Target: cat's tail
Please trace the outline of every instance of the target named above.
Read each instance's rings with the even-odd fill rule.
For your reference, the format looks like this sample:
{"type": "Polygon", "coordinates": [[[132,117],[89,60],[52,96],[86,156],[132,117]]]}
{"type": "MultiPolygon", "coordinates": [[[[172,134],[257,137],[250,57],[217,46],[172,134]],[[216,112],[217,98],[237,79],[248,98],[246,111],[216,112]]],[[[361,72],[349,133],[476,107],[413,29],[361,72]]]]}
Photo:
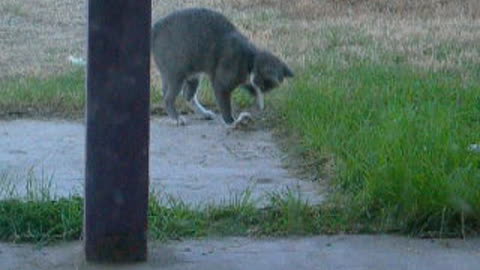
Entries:
{"type": "Polygon", "coordinates": [[[158,23],[159,22],[155,23],[151,29],[151,34],[150,39],[151,45],[150,43],[151,49],[152,50],[153,50],[155,41],[157,36],[158,30],[158,23]]]}

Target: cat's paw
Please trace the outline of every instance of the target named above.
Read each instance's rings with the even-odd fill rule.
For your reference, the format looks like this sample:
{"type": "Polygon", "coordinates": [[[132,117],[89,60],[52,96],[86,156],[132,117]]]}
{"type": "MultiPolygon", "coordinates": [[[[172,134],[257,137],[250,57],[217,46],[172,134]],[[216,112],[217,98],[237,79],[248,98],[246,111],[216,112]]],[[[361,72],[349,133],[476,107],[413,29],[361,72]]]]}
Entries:
{"type": "Polygon", "coordinates": [[[187,121],[186,118],[182,116],[178,116],[178,118],[176,119],[168,117],[165,121],[166,121],[166,123],[172,126],[182,126],[187,125],[187,121]]]}
{"type": "Polygon", "coordinates": [[[248,127],[253,121],[253,119],[252,115],[248,112],[241,112],[238,117],[232,124],[228,126],[230,130],[231,129],[244,129],[248,127]]]}
{"type": "Polygon", "coordinates": [[[209,110],[204,110],[206,111],[202,112],[202,118],[206,120],[212,120],[216,118],[216,114],[213,112],[209,110]]]}
{"type": "Polygon", "coordinates": [[[238,117],[236,121],[234,122],[241,124],[247,124],[253,121],[253,117],[252,117],[251,113],[247,112],[241,112],[238,117]]]}

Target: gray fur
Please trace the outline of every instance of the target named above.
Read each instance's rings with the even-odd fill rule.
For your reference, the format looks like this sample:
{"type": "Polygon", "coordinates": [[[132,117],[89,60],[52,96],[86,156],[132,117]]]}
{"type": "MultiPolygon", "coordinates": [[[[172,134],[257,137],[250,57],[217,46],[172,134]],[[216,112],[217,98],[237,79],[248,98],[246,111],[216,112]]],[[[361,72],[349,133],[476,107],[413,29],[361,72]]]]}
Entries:
{"type": "MultiPolygon", "coordinates": [[[[191,8],[176,11],[160,19],[154,24],[152,32],[152,51],[155,62],[161,74],[162,78],[165,106],[168,116],[180,124],[185,123],[180,118],[175,108],[175,99],[182,90],[187,101],[200,106],[198,102],[192,102],[197,90],[199,81],[199,74],[206,74],[212,83],[217,103],[220,108],[224,122],[231,125],[234,121],[231,109],[231,94],[237,87],[242,86],[253,95],[257,96],[258,91],[267,92],[280,84],[285,77],[293,77],[293,72],[285,63],[268,51],[259,49],[237,30],[235,26],[223,15],[215,11],[203,8],[191,8]]],[[[205,113],[206,118],[210,118],[209,113],[205,113]]],[[[201,107],[197,111],[202,112],[201,107]]]]}

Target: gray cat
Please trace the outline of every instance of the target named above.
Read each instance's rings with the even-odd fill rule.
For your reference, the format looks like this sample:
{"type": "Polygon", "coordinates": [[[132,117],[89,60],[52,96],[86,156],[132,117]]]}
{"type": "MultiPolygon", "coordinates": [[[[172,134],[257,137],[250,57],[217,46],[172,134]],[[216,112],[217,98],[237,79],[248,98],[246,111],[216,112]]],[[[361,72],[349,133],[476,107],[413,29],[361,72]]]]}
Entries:
{"type": "Polygon", "coordinates": [[[231,97],[233,90],[240,86],[256,97],[258,107],[263,111],[264,105],[264,93],[269,91],[276,87],[287,77],[293,77],[293,72],[285,63],[268,51],[259,49],[237,30],[235,26],[223,15],[215,11],[203,8],[190,8],[176,11],[162,18],[154,24],[152,32],[152,51],[155,62],[162,76],[162,87],[166,111],[170,120],[177,125],[186,125],[185,119],[177,113],[175,106],[175,100],[181,90],[192,109],[207,119],[213,119],[215,114],[202,106],[197,99],[197,89],[199,85],[199,76],[203,74],[207,75],[211,81],[217,103],[221,110],[222,118],[227,125],[234,127],[246,119],[251,117],[249,113],[241,113],[236,121],[232,115],[231,104],[231,97]]]}

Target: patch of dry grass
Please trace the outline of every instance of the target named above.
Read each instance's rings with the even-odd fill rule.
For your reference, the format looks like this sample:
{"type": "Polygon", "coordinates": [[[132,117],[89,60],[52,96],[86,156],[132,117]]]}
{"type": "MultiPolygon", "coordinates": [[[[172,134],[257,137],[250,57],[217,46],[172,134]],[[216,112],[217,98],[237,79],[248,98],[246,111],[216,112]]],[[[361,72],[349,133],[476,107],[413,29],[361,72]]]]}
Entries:
{"type": "Polygon", "coordinates": [[[232,0],[232,6],[243,13],[252,14],[247,18],[239,19],[240,26],[258,43],[275,51],[298,67],[304,66],[308,62],[318,57],[333,56],[338,62],[349,65],[362,60],[367,60],[381,63],[395,61],[434,69],[461,70],[467,67],[479,65],[480,50],[474,45],[480,43],[480,19],[480,1],[473,0],[455,1],[420,1],[406,0],[394,1],[364,0],[360,1],[320,0],[301,0],[297,1],[275,0],[232,0]]]}
{"type": "Polygon", "coordinates": [[[28,13],[24,9],[21,3],[6,1],[8,2],[4,2],[0,3],[0,12],[5,15],[11,17],[24,17],[28,15],[28,13]]]}
{"type": "Polygon", "coordinates": [[[83,48],[85,37],[85,2],[73,0],[44,0],[40,1],[30,0],[1,0],[0,7],[1,12],[0,21],[0,79],[17,75],[29,75],[42,76],[63,71],[68,66],[67,55],[83,53],[83,48]]]}
{"type": "Polygon", "coordinates": [[[238,9],[255,9],[259,7],[272,7],[280,10],[286,15],[292,18],[314,20],[327,17],[336,17],[338,16],[380,13],[383,14],[404,16],[408,17],[413,16],[427,17],[440,16],[455,17],[464,16],[476,18],[480,15],[480,2],[476,0],[458,0],[454,1],[444,0],[299,0],[295,1],[285,0],[233,0],[231,5],[238,9]]]}
{"type": "MultiPolygon", "coordinates": [[[[398,61],[410,63],[418,66],[453,69],[459,69],[465,66],[478,64],[479,51],[475,45],[479,43],[480,19],[480,0],[458,0],[454,1],[438,0],[400,0],[396,1],[376,0],[300,0],[296,1],[280,0],[194,0],[168,1],[152,0],[153,21],[175,9],[196,6],[203,6],[213,8],[226,14],[248,36],[261,46],[271,49],[297,68],[318,57],[322,57],[328,51],[335,51],[335,56],[346,65],[362,59],[385,61],[382,55],[389,54],[398,61]]],[[[17,75],[43,76],[58,73],[70,68],[67,58],[70,55],[85,57],[86,29],[86,1],[66,0],[45,0],[40,2],[33,0],[1,0],[0,7],[2,14],[0,18],[0,79],[17,75]]],[[[160,83],[157,69],[152,68],[152,80],[155,86],[160,83]]]]}

